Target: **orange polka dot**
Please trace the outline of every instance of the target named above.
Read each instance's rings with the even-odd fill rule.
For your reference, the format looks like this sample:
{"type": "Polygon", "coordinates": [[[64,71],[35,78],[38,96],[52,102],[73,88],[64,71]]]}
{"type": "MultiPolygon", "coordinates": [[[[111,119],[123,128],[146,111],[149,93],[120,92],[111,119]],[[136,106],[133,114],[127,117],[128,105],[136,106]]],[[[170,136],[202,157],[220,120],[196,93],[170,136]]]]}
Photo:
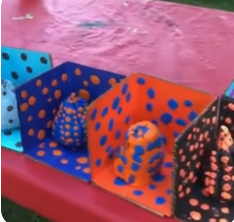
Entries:
{"type": "Polygon", "coordinates": [[[53,141],[49,143],[49,146],[53,148],[58,146],[58,143],[54,141],[53,141]]]}
{"type": "Polygon", "coordinates": [[[82,75],[81,74],[81,70],[78,68],[76,69],[75,70],[75,74],[78,76],[82,75]]]}
{"type": "Polygon", "coordinates": [[[74,136],[78,136],[79,135],[76,131],[74,134],[74,136]]]}
{"type": "Polygon", "coordinates": [[[223,207],[222,209],[221,207],[221,212],[225,214],[229,214],[230,212],[229,208],[227,207],[223,207]]]}
{"type": "Polygon", "coordinates": [[[37,151],[37,156],[41,156],[40,157],[45,155],[45,151],[41,150],[39,151],[37,151]]]}
{"type": "Polygon", "coordinates": [[[100,78],[99,80],[98,76],[92,75],[90,77],[91,82],[96,85],[100,84],[100,78]]]}
{"type": "Polygon", "coordinates": [[[85,173],[90,173],[90,168],[88,167],[86,168],[84,168],[83,171],[85,173]]]}
{"type": "Polygon", "coordinates": [[[70,132],[66,131],[68,132],[65,132],[65,136],[70,136],[70,132]]]}
{"type": "Polygon", "coordinates": [[[27,103],[23,103],[22,105],[21,103],[20,109],[23,113],[24,112],[28,109],[28,104],[27,103]]]}
{"type": "Polygon", "coordinates": [[[88,162],[88,158],[86,157],[81,157],[77,159],[77,162],[81,164],[86,164],[88,162]]]}
{"type": "Polygon", "coordinates": [[[201,207],[201,209],[205,210],[209,210],[210,208],[211,207],[207,204],[202,204],[201,207]]]}
{"type": "Polygon", "coordinates": [[[228,106],[229,109],[233,111],[234,111],[234,104],[233,103],[229,103],[228,106]]]}
{"type": "Polygon", "coordinates": [[[40,87],[42,84],[42,82],[39,78],[36,82],[36,86],[40,87]]]}
{"type": "Polygon", "coordinates": [[[72,127],[68,124],[66,124],[65,127],[66,129],[70,129],[72,127]]]}
{"type": "Polygon", "coordinates": [[[45,95],[47,95],[49,93],[49,89],[46,87],[45,86],[42,90],[42,94],[45,95]]]}
{"type": "Polygon", "coordinates": [[[214,218],[211,218],[210,217],[209,222],[215,222],[218,221],[214,218]]]}
{"type": "Polygon", "coordinates": [[[43,118],[45,117],[46,113],[46,111],[44,110],[40,110],[38,114],[38,117],[42,119],[43,118]]]}
{"type": "Polygon", "coordinates": [[[33,118],[32,116],[28,116],[27,121],[30,122],[34,119],[33,118]]]}
{"type": "Polygon", "coordinates": [[[179,198],[183,198],[184,196],[184,192],[182,192],[179,194],[179,198]]]}
{"type": "Polygon", "coordinates": [[[61,156],[62,155],[62,151],[60,150],[53,150],[53,155],[56,156],[61,156]]]}
{"type": "Polygon", "coordinates": [[[62,159],[61,162],[63,164],[67,164],[68,162],[68,160],[66,159],[62,159]]]}
{"type": "Polygon", "coordinates": [[[88,81],[83,81],[83,85],[86,86],[88,86],[88,81]]]}
{"type": "Polygon", "coordinates": [[[65,72],[64,75],[63,73],[61,77],[62,81],[66,82],[64,81],[67,81],[68,77],[68,76],[65,72]]]}
{"type": "Polygon", "coordinates": [[[198,200],[196,199],[190,199],[189,202],[191,206],[198,206],[199,204],[198,200]]]}
{"type": "Polygon", "coordinates": [[[21,97],[24,98],[26,98],[28,95],[27,91],[23,90],[21,93],[21,97]]]}
{"type": "Polygon", "coordinates": [[[86,99],[84,100],[89,100],[90,96],[89,92],[86,90],[82,89],[80,90],[79,91],[79,97],[86,99]]]}
{"type": "Polygon", "coordinates": [[[68,144],[69,144],[73,143],[73,139],[72,138],[68,138],[68,140],[67,138],[65,142],[68,144]]]}
{"type": "Polygon", "coordinates": [[[48,121],[46,125],[48,127],[46,128],[51,128],[53,124],[53,121],[51,120],[49,121],[48,121]]]}
{"type": "Polygon", "coordinates": [[[222,218],[218,220],[220,221],[218,222],[228,222],[228,220],[224,218],[222,218]]]}
{"type": "Polygon", "coordinates": [[[60,98],[62,94],[61,91],[62,90],[55,90],[54,95],[55,98],[58,99],[60,98]]]}
{"type": "Polygon", "coordinates": [[[225,123],[230,124],[232,124],[232,121],[230,117],[226,117],[228,118],[225,118],[225,123]]]}
{"type": "Polygon", "coordinates": [[[58,82],[56,79],[54,79],[51,84],[53,87],[57,86],[58,82]]]}
{"type": "Polygon", "coordinates": [[[66,117],[65,120],[66,122],[70,122],[71,120],[71,118],[70,117],[66,117]]]}
{"type": "Polygon", "coordinates": [[[112,86],[116,85],[116,83],[117,83],[115,78],[111,78],[109,81],[109,84],[112,86]]]}
{"type": "Polygon", "coordinates": [[[31,96],[28,101],[29,104],[33,106],[36,102],[36,98],[33,96],[31,96]]]}
{"type": "Polygon", "coordinates": [[[191,190],[190,188],[186,188],[186,194],[188,194],[192,191],[191,190]]]}
{"type": "Polygon", "coordinates": [[[44,130],[40,130],[38,133],[37,137],[39,137],[37,138],[41,140],[45,138],[45,131],[44,130]]]}
{"type": "Polygon", "coordinates": [[[31,136],[33,136],[35,132],[33,131],[35,130],[31,129],[28,131],[28,135],[31,136]]]}
{"type": "Polygon", "coordinates": [[[200,221],[202,218],[201,214],[199,212],[193,211],[189,213],[191,214],[190,215],[192,219],[196,221],[200,221]]]}

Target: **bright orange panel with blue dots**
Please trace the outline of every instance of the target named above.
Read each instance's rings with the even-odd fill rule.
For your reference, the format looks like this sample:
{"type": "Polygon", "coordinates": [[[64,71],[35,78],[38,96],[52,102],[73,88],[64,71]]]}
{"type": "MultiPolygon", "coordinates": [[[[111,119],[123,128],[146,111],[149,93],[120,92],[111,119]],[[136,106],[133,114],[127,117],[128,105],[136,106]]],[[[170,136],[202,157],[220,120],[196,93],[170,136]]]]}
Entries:
{"type": "Polygon", "coordinates": [[[90,181],[90,173],[88,149],[68,148],[62,146],[52,140],[51,132],[52,122],[59,106],[61,102],[74,92],[81,97],[86,99],[88,104],[99,97],[102,94],[121,81],[125,77],[121,75],[88,67],[70,62],[67,62],[55,68],[17,88],[16,93],[18,104],[22,135],[22,143],[24,148],[24,152],[37,161],[58,169],[66,173],[77,177],[86,181],[90,181]]]}
{"type": "MultiPolygon", "coordinates": [[[[200,114],[204,108],[213,101],[214,97],[212,95],[156,78],[142,74],[133,74],[125,79],[119,84],[101,96],[90,105],[88,112],[88,137],[90,153],[92,179],[97,185],[158,214],[162,215],[171,216],[171,211],[173,159],[174,140],[196,116],[200,114]],[[153,177],[153,182],[144,187],[136,188],[127,184],[126,182],[116,176],[114,172],[114,161],[124,140],[124,136],[129,127],[133,124],[144,120],[150,121],[158,126],[163,135],[163,139],[166,150],[165,158],[160,173],[153,177]]],[[[121,161],[128,161],[125,156],[121,161]]]]}

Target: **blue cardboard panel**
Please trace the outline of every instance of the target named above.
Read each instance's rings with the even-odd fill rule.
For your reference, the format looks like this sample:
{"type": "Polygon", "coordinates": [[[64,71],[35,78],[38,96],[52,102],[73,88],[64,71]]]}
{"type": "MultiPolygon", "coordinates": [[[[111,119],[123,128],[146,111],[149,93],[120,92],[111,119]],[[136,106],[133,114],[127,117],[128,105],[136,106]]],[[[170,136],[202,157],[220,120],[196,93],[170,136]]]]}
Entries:
{"type": "Polygon", "coordinates": [[[225,94],[227,97],[234,98],[234,80],[226,91],[225,94]]]}
{"type": "Polygon", "coordinates": [[[65,100],[71,93],[75,93],[81,97],[86,99],[88,103],[90,103],[117,83],[119,83],[125,76],[69,62],[67,62],[58,66],[21,86],[16,89],[16,93],[18,104],[19,114],[22,132],[22,143],[27,154],[33,158],[67,173],[87,181],[91,180],[90,179],[88,156],[87,146],[82,149],[64,147],[53,141],[51,131],[54,116],[58,109],[61,102],[65,100]],[[75,152],[72,150],[78,150],[75,152]]]}
{"type": "MultiPolygon", "coordinates": [[[[13,48],[11,47],[1,46],[1,69],[2,79],[6,79],[11,81],[15,87],[17,87],[25,83],[31,79],[52,68],[52,63],[50,54],[41,52],[33,51],[22,49],[13,48]]],[[[7,130],[7,134],[5,131],[1,131],[1,138],[2,136],[1,142],[2,146],[13,150],[19,152],[23,152],[23,148],[21,144],[21,140],[20,129],[15,129],[11,130],[7,130]]]]}

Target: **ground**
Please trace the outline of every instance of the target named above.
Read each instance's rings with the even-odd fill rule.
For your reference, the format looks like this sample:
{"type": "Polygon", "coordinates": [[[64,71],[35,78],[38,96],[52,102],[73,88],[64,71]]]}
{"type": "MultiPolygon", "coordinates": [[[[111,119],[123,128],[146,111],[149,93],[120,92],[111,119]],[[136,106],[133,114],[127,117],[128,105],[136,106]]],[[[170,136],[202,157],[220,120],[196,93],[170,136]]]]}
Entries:
{"type": "MultiPolygon", "coordinates": [[[[1,198],[2,203],[1,208],[2,214],[6,222],[47,222],[49,221],[45,219],[28,210],[25,209],[15,204],[4,198],[1,198]]],[[[222,9],[220,10],[234,11],[234,0],[167,0],[170,2],[176,2],[180,3],[193,5],[206,7],[213,8],[222,9]]]]}

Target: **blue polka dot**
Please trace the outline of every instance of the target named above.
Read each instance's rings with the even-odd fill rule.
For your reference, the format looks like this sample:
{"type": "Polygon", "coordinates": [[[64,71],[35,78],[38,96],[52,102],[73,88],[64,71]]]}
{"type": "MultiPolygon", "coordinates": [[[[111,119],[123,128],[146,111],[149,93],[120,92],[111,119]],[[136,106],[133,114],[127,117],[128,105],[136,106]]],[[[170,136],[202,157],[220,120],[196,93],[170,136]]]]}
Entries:
{"type": "Polygon", "coordinates": [[[122,165],[118,165],[117,168],[118,172],[122,173],[124,169],[122,165]]]}
{"type": "Polygon", "coordinates": [[[190,107],[194,105],[193,104],[192,101],[188,100],[186,100],[185,99],[184,104],[186,107],[190,107]]]}
{"type": "Polygon", "coordinates": [[[173,193],[171,189],[168,189],[167,192],[168,195],[171,195],[173,193]]]}
{"type": "Polygon", "coordinates": [[[166,176],[159,173],[158,173],[154,175],[153,176],[153,180],[156,182],[160,182],[164,180],[166,176]]]}
{"type": "Polygon", "coordinates": [[[193,111],[189,113],[188,119],[191,121],[192,121],[199,115],[195,112],[193,111]]]}
{"type": "Polygon", "coordinates": [[[119,139],[121,135],[121,132],[122,131],[118,130],[115,135],[115,139],[119,139]]]}
{"type": "Polygon", "coordinates": [[[158,125],[157,119],[156,121],[155,119],[151,121],[153,124],[158,125]]]}
{"type": "Polygon", "coordinates": [[[125,119],[125,124],[128,124],[129,123],[131,118],[129,117],[131,116],[127,116],[125,119]]]}
{"type": "Polygon", "coordinates": [[[114,156],[114,148],[113,150],[112,147],[108,153],[108,158],[113,158],[114,156]]]}
{"type": "Polygon", "coordinates": [[[97,109],[94,109],[91,114],[91,120],[95,120],[97,113],[97,109]]]}
{"type": "Polygon", "coordinates": [[[102,117],[106,116],[106,115],[108,112],[108,107],[105,107],[102,112],[101,115],[102,117]]]}
{"type": "Polygon", "coordinates": [[[140,169],[140,165],[136,163],[132,163],[131,169],[134,171],[138,171],[140,169]]]}
{"type": "Polygon", "coordinates": [[[122,88],[122,92],[123,96],[127,91],[128,89],[128,85],[126,84],[124,84],[122,88]]]}
{"type": "Polygon", "coordinates": [[[175,120],[176,124],[178,124],[180,126],[186,126],[187,125],[186,121],[180,118],[179,118],[175,120]]]}
{"type": "Polygon", "coordinates": [[[101,163],[102,163],[101,159],[97,159],[95,163],[96,166],[99,167],[100,167],[101,163]]]}
{"type": "Polygon", "coordinates": [[[129,102],[131,99],[131,93],[129,92],[126,96],[126,102],[129,102]]]}
{"type": "Polygon", "coordinates": [[[106,151],[108,154],[111,150],[113,148],[109,145],[108,147],[107,145],[106,151]]]}
{"type": "Polygon", "coordinates": [[[123,155],[120,157],[123,163],[126,164],[127,164],[127,160],[126,156],[123,155]]]}
{"type": "Polygon", "coordinates": [[[95,131],[98,131],[100,128],[101,125],[98,121],[95,125],[95,131]]]}
{"type": "Polygon", "coordinates": [[[132,157],[133,160],[138,163],[142,163],[142,161],[141,157],[136,154],[133,154],[132,157]]]}
{"type": "Polygon", "coordinates": [[[119,145],[116,149],[117,157],[120,157],[121,153],[121,147],[119,145]]]}
{"type": "Polygon", "coordinates": [[[137,83],[141,85],[144,85],[145,83],[145,79],[140,77],[137,79],[137,83]]]}
{"type": "Polygon", "coordinates": [[[148,111],[152,111],[153,109],[153,105],[151,103],[147,103],[146,106],[146,110],[148,111]]]}
{"type": "Polygon", "coordinates": [[[161,205],[165,203],[166,201],[164,197],[157,197],[155,201],[155,202],[157,205],[161,205]]]}
{"type": "Polygon", "coordinates": [[[173,168],[173,163],[171,162],[165,162],[164,165],[164,167],[169,168],[173,168]]]}
{"type": "Polygon", "coordinates": [[[120,178],[116,177],[118,178],[115,178],[114,183],[116,186],[125,186],[126,184],[126,182],[120,178]]]}
{"type": "Polygon", "coordinates": [[[149,98],[153,99],[155,97],[155,93],[154,89],[150,88],[149,88],[147,92],[149,98]]]}
{"type": "Polygon", "coordinates": [[[163,142],[162,139],[163,138],[157,138],[156,140],[150,143],[148,143],[147,150],[148,151],[152,151],[150,150],[156,149],[161,147],[163,142]]]}
{"type": "Polygon", "coordinates": [[[162,140],[164,145],[167,144],[168,140],[164,135],[162,138],[162,140]]]}
{"type": "Polygon", "coordinates": [[[120,98],[118,97],[116,97],[113,102],[112,105],[112,109],[114,109],[114,110],[118,108],[120,100],[120,98]]]}
{"type": "Polygon", "coordinates": [[[168,105],[170,109],[174,111],[175,110],[178,108],[178,104],[176,100],[172,99],[171,98],[168,102],[168,105]]]}
{"type": "Polygon", "coordinates": [[[153,190],[156,189],[156,185],[152,184],[150,184],[149,187],[149,189],[153,190]]]}
{"type": "Polygon", "coordinates": [[[110,132],[113,128],[114,124],[114,120],[112,119],[110,119],[108,128],[110,132]]]}
{"type": "Polygon", "coordinates": [[[149,159],[148,163],[149,161],[149,164],[151,164],[155,161],[159,159],[163,159],[164,155],[162,152],[160,152],[155,154],[149,159]]]}
{"type": "Polygon", "coordinates": [[[168,113],[165,113],[161,115],[160,120],[161,120],[163,124],[168,125],[172,122],[172,115],[168,113]]]}
{"type": "Polygon", "coordinates": [[[134,175],[130,175],[128,179],[128,183],[132,184],[132,182],[133,184],[135,180],[135,176],[134,175]]]}
{"type": "Polygon", "coordinates": [[[123,109],[121,108],[123,107],[119,107],[118,110],[118,114],[121,114],[123,109]]]}
{"type": "Polygon", "coordinates": [[[179,134],[178,132],[174,132],[173,134],[175,139],[176,138],[180,135],[179,134]]]}
{"type": "Polygon", "coordinates": [[[137,196],[141,196],[143,193],[143,191],[139,190],[134,190],[133,194],[137,196]]]}
{"type": "Polygon", "coordinates": [[[100,145],[103,146],[106,144],[107,140],[107,136],[105,135],[101,137],[100,141],[100,145]]]}
{"type": "Polygon", "coordinates": [[[143,155],[144,153],[144,148],[140,145],[135,145],[135,154],[139,155],[143,155]]]}

